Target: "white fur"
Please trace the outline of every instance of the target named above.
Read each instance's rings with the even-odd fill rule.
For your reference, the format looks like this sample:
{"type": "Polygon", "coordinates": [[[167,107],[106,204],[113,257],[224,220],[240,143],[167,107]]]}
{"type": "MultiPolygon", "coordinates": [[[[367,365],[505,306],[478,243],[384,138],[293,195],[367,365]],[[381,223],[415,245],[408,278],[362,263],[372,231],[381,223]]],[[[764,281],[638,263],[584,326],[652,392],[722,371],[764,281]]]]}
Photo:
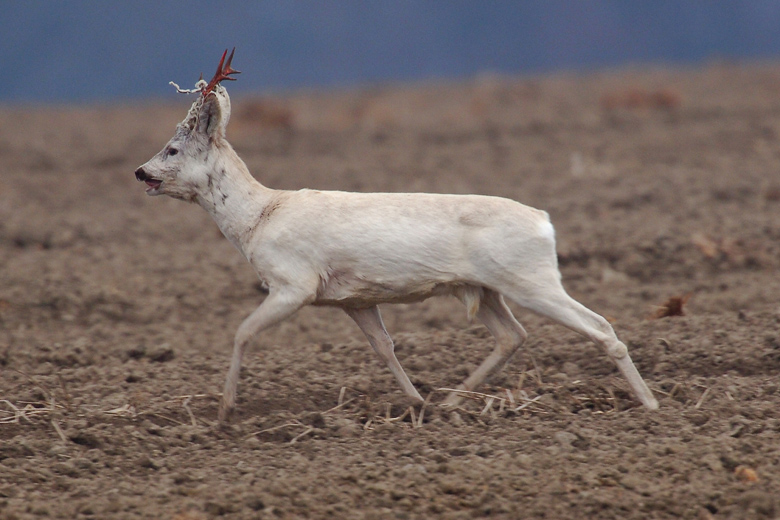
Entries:
{"type": "MultiPolygon", "coordinates": [[[[526,334],[504,303],[503,296],[579,332],[601,345],[627,378],[632,389],[643,404],[653,410],[658,405],[607,321],[570,298],[560,283],[553,228],[546,213],[503,198],[469,195],[326,192],[313,190],[281,191],[267,188],[255,180],[224,137],[231,108],[226,89],[219,87],[205,99],[200,95],[167,147],[135,172],[140,179],[163,181],[147,191],[152,195],[165,194],[200,204],[214,219],[224,234],[245,256],[269,290],[269,297],[239,326],[219,417],[223,420],[234,407],[241,358],[249,342],[263,330],[309,304],[341,307],[354,319],[410,398],[421,399],[393,354],[393,344],[382,323],[377,304],[419,301],[435,295],[454,295],[466,304],[469,318],[478,317],[496,338],[497,348],[460,386],[470,391],[501,367],[525,340],[526,334]]],[[[447,402],[456,403],[458,397],[452,394],[447,402]]]]}

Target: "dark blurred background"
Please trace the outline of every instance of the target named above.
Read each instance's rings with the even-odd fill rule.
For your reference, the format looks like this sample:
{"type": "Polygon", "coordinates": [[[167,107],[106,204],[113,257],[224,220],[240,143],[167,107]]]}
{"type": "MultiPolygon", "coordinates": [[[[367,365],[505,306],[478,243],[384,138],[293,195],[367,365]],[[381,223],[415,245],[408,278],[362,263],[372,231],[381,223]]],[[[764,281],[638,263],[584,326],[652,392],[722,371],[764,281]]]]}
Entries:
{"type": "Polygon", "coordinates": [[[0,103],[111,101],[172,95],[168,80],[191,88],[201,71],[209,78],[224,48],[237,46],[234,66],[244,72],[231,92],[266,92],[315,87],[341,87],[414,80],[463,79],[482,73],[527,74],[555,71],[582,71],[646,63],[690,66],[713,60],[757,61],[780,57],[780,0],[655,0],[435,1],[399,0],[380,2],[361,0],[323,1],[186,1],[137,0],[129,2],[75,0],[26,2],[2,0],[0,4],[0,70],[3,82],[0,103]]]}

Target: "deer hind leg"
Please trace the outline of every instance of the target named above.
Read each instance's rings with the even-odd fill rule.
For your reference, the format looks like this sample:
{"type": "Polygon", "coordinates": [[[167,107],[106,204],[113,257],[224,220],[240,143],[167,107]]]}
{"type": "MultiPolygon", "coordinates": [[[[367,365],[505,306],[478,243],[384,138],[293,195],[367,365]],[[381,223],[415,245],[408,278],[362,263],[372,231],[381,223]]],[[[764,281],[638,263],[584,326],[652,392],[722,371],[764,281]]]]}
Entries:
{"type": "Polygon", "coordinates": [[[405,394],[414,399],[423,402],[422,398],[411,382],[398,361],[394,352],[394,344],[383,323],[378,306],[365,309],[345,309],[346,313],[353,319],[366,336],[375,351],[386,364],[402,388],[405,394]]]}
{"type": "Polygon", "coordinates": [[[557,270],[544,280],[540,280],[541,276],[538,272],[532,283],[524,283],[504,292],[507,296],[520,305],[539,314],[546,316],[563,325],[585,336],[603,348],[627,380],[632,391],[644,406],[652,410],[658,408],[658,403],[637,370],[628,353],[626,346],[617,337],[612,327],[606,319],[587,308],[569,296],[561,285],[557,270]]]}
{"type": "MultiPolygon", "coordinates": [[[[520,323],[515,319],[500,293],[489,289],[483,289],[476,315],[493,336],[496,342],[496,346],[489,356],[468,377],[457,389],[470,391],[475,389],[489,377],[503,367],[510,358],[521,346],[527,337],[527,333],[520,323]]],[[[444,402],[446,405],[457,406],[463,399],[456,393],[451,393],[444,402]]],[[[468,305],[467,297],[464,302],[468,305]]]]}

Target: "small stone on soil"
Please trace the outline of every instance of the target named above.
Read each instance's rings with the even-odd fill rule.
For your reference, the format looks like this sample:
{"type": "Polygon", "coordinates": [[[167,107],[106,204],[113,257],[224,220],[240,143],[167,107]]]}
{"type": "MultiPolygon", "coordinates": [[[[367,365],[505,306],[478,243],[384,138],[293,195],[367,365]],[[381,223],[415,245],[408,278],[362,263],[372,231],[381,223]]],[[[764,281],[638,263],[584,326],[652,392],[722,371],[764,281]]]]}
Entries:
{"type": "Polygon", "coordinates": [[[147,356],[151,361],[160,362],[166,362],[174,359],[175,355],[174,350],[167,344],[162,344],[161,346],[154,347],[147,352],[147,356]]]}

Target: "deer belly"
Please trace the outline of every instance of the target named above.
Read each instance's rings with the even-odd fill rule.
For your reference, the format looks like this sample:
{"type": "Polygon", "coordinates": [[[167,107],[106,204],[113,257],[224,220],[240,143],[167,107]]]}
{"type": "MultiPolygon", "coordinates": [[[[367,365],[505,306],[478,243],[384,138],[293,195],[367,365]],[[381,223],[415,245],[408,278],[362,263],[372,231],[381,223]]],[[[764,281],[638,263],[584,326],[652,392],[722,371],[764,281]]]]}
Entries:
{"type": "Polygon", "coordinates": [[[365,307],[383,303],[408,303],[421,301],[433,296],[451,294],[454,284],[440,281],[392,280],[379,281],[362,279],[350,273],[329,273],[327,279],[322,279],[314,305],[332,305],[350,307],[365,307]]]}

